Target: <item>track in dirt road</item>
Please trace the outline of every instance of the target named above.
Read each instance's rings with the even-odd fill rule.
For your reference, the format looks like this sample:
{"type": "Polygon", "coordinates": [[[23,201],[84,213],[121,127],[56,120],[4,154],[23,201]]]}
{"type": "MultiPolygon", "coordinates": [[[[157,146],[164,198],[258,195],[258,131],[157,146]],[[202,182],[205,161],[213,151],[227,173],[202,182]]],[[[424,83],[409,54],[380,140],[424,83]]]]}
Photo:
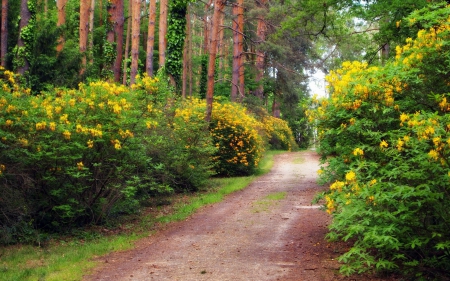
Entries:
{"type": "MultiPolygon", "coordinates": [[[[205,207],[185,221],[173,224],[166,230],[138,242],[136,249],[112,254],[102,259],[106,262],[90,275],[85,277],[84,281],[113,280],[181,280],[186,281],[197,280],[301,280],[310,281],[347,280],[336,273],[338,265],[334,259],[337,255],[324,239],[329,221],[328,215],[311,204],[313,197],[322,188],[316,185],[316,173],[318,169],[318,158],[317,153],[310,151],[284,153],[276,156],[273,169],[267,174],[258,178],[245,189],[227,196],[225,200],[219,203],[205,207]],[[277,199],[269,199],[275,195],[280,197],[277,199]]],[[[352,278],[348,280],[369,280],[352,278]]]]}

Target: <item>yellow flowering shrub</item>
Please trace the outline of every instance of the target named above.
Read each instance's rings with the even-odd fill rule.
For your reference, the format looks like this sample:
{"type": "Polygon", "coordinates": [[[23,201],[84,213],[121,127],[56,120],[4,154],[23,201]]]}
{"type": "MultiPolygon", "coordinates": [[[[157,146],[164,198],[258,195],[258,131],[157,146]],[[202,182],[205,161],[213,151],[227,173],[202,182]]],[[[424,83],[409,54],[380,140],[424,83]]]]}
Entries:
{"type": "Polygon", "coordinates": [[[402,46],[397,46],[395,57],[383,66],[371,66],[363,62],[345,62],[340,69],[331,71],[327,79],[331,96],[327,99],[313,101],[317,109],[309,111],[310,120],[317,122],[321,156],[324,165],[319,172],[322,183],[331,183],[328,191],[318,197],[324,199],[324,207],[333,217],[328,238],[354,241],[353,247],[339,258],[345,264],[340,270],[346,274],[376,269],[381,270],[398,270],[416,277],[428,275],[439,280],[450,273],[450,234],[448,228],[450,201],[450,165],[450,119],[448,102],[450,95],[450,7],[441,4],[436,7],[417,11],[404,21],[397,22],[398,28],[409,29],[409,34],[419,26],[415,37],[407,39],[402,46]],[[430,269],[424,273],[423,268],[430,269]]]}
{"type": "MultiPolygon", "coordinates": [[[[213,104],[212,119],[209,125],[209,130],[213,143],[218,151],[212,156],[215,163],[216,172],[221,175],[248,175],[252,173],[258,165],[265,147],[264,141],[259,132],[262,128],[262,124],[246,111],[245,107],[234,103],[220,103],[216,101],[213,104]]],[[[186,122],[191,122],[194,120],[203,119],[206,106],[204,101],[197,99],[189,99],[183,107],[175,113],[186,122]]]]}
{"type": "MultiPolygon", "coordinates": [[[[9,215],[0,219],[0,223],[14,229],[38,228],[53,231],[63,227],[103,221],[109,213],[135,211],[138,203],[134,195],[152,181],[146,172],[148,161],[142,138],[155,128],[162,111],[154,108],[154,103],[147,92],[132,91],[124,86],[99,81],[79,85],[79,89],[55,89],[32,97],[29,90],[21,88],[17,85],[13,74],[0,69],[0,161],[1,165],[0,182],[0,192],[2,196],[2,202],[11,202],[0,206],[1,212],[9,215]],[[151,123],[152,127],[148,128],[146,123],[151,123]]],[[[13,235],[6,239],[14,240],[13,235]]]]}
{"type": "Polygon", "coordinates": [[[261,123],[262,121],[264,131],[270,145],[272,149],[279,149],[286,150],[290,151],[294,149],[298,146],[295,141],[292,131],[289,127],[287,121],[271,116],[267,115],[262,118],[261,123]]]}

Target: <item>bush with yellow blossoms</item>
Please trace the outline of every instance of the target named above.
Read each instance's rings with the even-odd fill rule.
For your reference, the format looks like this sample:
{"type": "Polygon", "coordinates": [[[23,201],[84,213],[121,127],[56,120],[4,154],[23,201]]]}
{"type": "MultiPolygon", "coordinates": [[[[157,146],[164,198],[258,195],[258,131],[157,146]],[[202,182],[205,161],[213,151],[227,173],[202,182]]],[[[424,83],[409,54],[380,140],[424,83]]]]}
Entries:
{"type": "MultiPolygon", "coordinates": [[[[235,176],[236,175],[250,175],[255,171],[261,158],[266,145],[262,135],[262,124],[245,109],[242,105],[234,103],[213,101],[212,119],[209,125],[203,128],[208,129],[212,142],[216,149],[215,153],[211,157],[215,164],[215,172],[219,175],[235,176]]],[[[206,105],[204,101],[196,99],[189,99],[185,103],[176,113],[176,118],[182,118],[190,122],[194,121],[198,123],[200,118],[204,116],[206,105]]]]}
{"type": "Polygon", "coordinates": [[[333,217],[328,238],[352,241],[353,246],[338,259],[345,264],[341,267],[341,273],[350,274],[366,271],[394,271],[421,280],[428,278],[439,280],[450,275],[450,212],[450,118],[450,7],[440,5],[415,12],[401,22],[398,27],[416,32],[416,37],[407,39],[404,45],[396,47],[396,57],[382,66],[372,66],[362,62],[345,62],[340,69],[331,72],[327,79],[330,85],[331,97],[316,102],[316,110],[310,112],[310,118],[317,121],[322,161],[325,165],[319,170],[321,181],[329,184],[329,190],[318,197],[325,201],[324,206],[333,217]]]}
{"type": "MultiPolygon", "coordinates": [[[[98,81],[87,84],[80,84],[78,89],[55,89],[33,97],[28,89],[20,88],[15,82],[16,77],[11,73],[1,69],[0,92],[0,210],[2,214],[0,218],[0,243],[10,243],[38,238],[36,231],[60,231],[86,224],[98,224],[118,215],[137,211],[142,200],[156,193],[172,191],[171,187],[159,179],[155,167],[161,164],[149,156],[148,148],[156,138],[148,139],[158,127],[166,125],[166,116],[163,111],[169,99],[168,94],[160,92],[158,78],[144,77],[139,79],[135,88],[131,89],[121,85],[98,81]]],[[[165,136],[159,136],[163,142],[171,141],[165,136]]]]}

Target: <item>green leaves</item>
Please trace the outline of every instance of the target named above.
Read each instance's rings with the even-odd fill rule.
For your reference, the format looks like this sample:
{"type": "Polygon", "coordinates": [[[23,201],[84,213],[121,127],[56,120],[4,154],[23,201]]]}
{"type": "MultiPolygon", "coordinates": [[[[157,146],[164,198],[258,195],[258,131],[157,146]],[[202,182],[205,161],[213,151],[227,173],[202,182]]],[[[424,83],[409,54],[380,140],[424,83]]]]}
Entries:
{"type": "Polygon", "coordinates": [[[330,99],[319,101],[316,112],[322,159],[328,166],[322,168],[321,180],[330,183],[330,191],[322,196],[326,201],[326,209],[333,217],[329,237],[354,242],[352,248],[340,258],[345,264],[340,271],[346,274],[376,270],[399,270],[406,275],[424,275],[421,271],[424,266],[431,268],[437,279],[450,273],[447,244],[450,239],[448,228],[450,201],[450,181],[449,164],[450,150],[448,77],[449,67],[447,61],[450,51],[446,42],[450,41],[448,18],[450,14],[450,8],[444,8],[438,13],[431,8],[411,16],[407,21],[416,22],[435,22],[439,24],[431,29],[419,31],[416,38],[406,40],[405,45],[397,48],[396,59],[382,67],[371,67],[363,63],[345,62],[341,69],[331,72],[328,78],[332,91],[330,99]]]}

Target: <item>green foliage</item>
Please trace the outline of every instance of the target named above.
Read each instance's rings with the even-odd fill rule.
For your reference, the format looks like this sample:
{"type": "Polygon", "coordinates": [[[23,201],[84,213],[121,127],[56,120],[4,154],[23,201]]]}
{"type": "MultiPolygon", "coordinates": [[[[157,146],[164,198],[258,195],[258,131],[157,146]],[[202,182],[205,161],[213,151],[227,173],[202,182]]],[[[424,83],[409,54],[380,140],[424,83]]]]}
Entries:
{"type": "Polygon", "coordinates": [[[173,77],[175,81],[177,86],[180,87],[181,83],[181,74],[183,67],[182,63],[183,61],[183,50],[185,37],[187,4],[188,5],[189,1],[183,0],[178,0],[174,1],[170,1],[169,4],[168,19],[167,36],[167,54],[165,64],[166,72],[173,77]]]}
{"type": "Polygon", "coordinates": [[[199,122],[186,123],[174,114],[175,102],[168,104],[171,93],[166,81],[158,77],[153,79],[145,76],[136,83],[132,89],[104,82],[92,82],[88,85],[80,84],[78,90],[55,89],[38,96],[30,96],[30,90],[20,88],[11,72],[2,70],[2,93],[0,101],[0,150],[0,188],[3,198],[7,203],[1,205],[1,243],[36,241],[40,239],[40,231],[64,231],[80,225],[104,223],[109,219],[125,213],[137,212],[141,202],[150,196],[175,191],[194,190],[203,185],[212,172],[211,155],[216,151],[202,118],[199,122]]]}
{"type": "Polygon", "coordinates": [[[402,21],[403,28],[410,26],[428,26],[418,32],[415,39],[408,38],[403,46],[397,46],[395,59],[382,67],[369,67],[366,63],[346,62],[341,69],[331,72],[327,78],[332,88],[332,98],[314,102],[319,105],[315,112],[317,118],[322,162],[328,164],[319,170],[323,182],[331,183],[329,191],[320,196],[326,200],[326,209],[333,217],[328,238],[354,241],[352,248],[339,259],[345,263],[340,272],[351,274],[369,270],[386,271],[399,271],[414,278],[433,278],[440,280],[449,275],[450,269],[449,241],[450,237],[448,229],[450,177],[448,160],[450,151],[448,87],[450,52],[450,27],[448,21],[450,9],[442,5],[440,9],[433,7],[415,13],[402,21]]]}

